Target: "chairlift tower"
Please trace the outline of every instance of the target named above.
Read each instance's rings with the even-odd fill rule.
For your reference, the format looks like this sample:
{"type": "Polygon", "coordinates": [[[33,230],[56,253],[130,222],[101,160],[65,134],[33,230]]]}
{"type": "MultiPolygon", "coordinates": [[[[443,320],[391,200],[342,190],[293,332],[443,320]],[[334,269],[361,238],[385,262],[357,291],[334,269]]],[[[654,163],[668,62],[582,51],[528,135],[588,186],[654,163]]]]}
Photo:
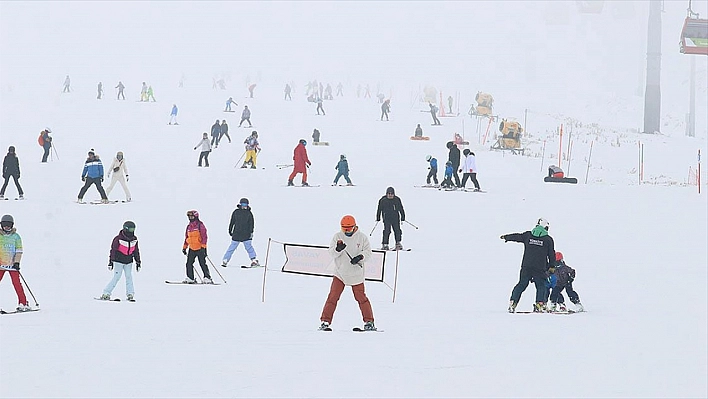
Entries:
{"type": "MultiPolygon", "coordinates": [[[[687,14],[681,34],[680,43],[680,52],[684,54],[695,55],[708,55],[708,19],[700,19],[700,16],[692,10],[691,4],[691,0],[689,0],[689,5],[687,10],[687,14]]],[[[690,83],[689,94],[689,112],[686,119],[686,135],[690,137],[695,137],[695,76],[696,72],[695,57],[691,57],[690,64],[690,75],[689,79],[690,83]]]]}
{"type": "Polygon", "coordinates": [[[660,124],[661,100],[660,78],[661,66],[661,24],[662,0],[650,0],[650,5],[647,34],[647,67],[644,112],[644,123],[643,132],[651,134],[660,132],[661,128],[660,124]]]}

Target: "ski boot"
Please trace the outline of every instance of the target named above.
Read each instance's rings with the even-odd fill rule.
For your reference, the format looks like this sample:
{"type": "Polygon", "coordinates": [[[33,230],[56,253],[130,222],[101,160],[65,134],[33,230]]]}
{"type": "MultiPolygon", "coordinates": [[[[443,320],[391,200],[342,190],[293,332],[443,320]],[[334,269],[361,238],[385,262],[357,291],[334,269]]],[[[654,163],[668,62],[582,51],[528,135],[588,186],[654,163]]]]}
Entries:
{"type": "Polygon", "coordinates": [[[31,307],[27,304],[19,304],[17,308],[15,309],[19,312],[23,312],[30,311],[31,309],[31,307]]]}
{"type": "Polygon", "coordinates": [[[227,267],[228,261],[229,260],[224,259],[223,261],[222,259],[222,263],[221,266],[223,267],[227,267]]]}
{"type": "Polygon", "coordinates": [[[197,282],[193,279],[188,277],[182,281],[182,283],[187,284],[194,284],[197,282]]]}
{"type": "Polygon", "coordinates": [[[307,187],[310,185],[306,182],[302,182],[302,187],[307,187]]]}
{"type": "Polygon", "coordinates": [[[250,267],[259,267],[261,266],[258,260],[256,259],[252,259],[252,261],[250,265],[250,267]]]}
{"type": "Polygon", "coordinates": [[[248,166],[246,162],[245,161],[241,167],[242,168],[247,168],[248,166]]]}
{"type": "Polygon", "coordinates": [[[0,195],[0,200],[4,200],[5,199],[4,195],[0,195]]]}
{"type": "Polygon", "coordinates": [[[101,199],[101,204],[108,204],[109,202],[109,200],[107,199],[101,199]]]}
{"type": "Polygon", "coordinates": [[[578,303],[575,303],[576,308],[576,312],[584,312],[584,308],[582,304],[580,302],[576,302],[578,303]]]}
{"type": "Polygon", "coordinates": [[[111,299],[109,294],[102,294],[99,299],[102,300],[109,300],[111,299]]]}
{"type": "Polygon", "coordinates": [[[515,313],[515,310],[517,306],[518,302],[514,301],[515,300],[510,300],[508,310],[509,313],[515,313]]]}
{"type": "Polygon", "coordinates": [[[85,204],[85,200],[84,202],[83,198],[78,198],[77,201],[77,203],[81,204],[85,204]]]}
{"type": "Polygon", "coordinates": [[[375,326],[373,321],[369,321],[364,323],[364,331],[376,331],[377,329],[375,326]]]}
{"type": "Polygon", "coordinates": [[[250,168],[253,169],[257,169],[257,167],[253,164],[251,164],[250,168]]]}
{"type": "Polygon", "coordinates": [[[345,185],[349,186],[353,186],[353,183],[348,183],[345,185]]]}
{"type": "Polygon", "coordinates": [[[214,284],[213,280],[209,277],[204,277],[203,280],[203,284],[214,284]]]}
{"type": "Polygon", "coordinates": [[[319,328],[317,329],[320,331],[331,331],[330,323],[323,320],[319,328]]]}
{"type": "Polygon", "coordinates": [[[292,180],[288,180],[287,186],[294,186],[294,184],[292,180]]]}
{"type": "Polygon", "coordinates": [[[399,242],[398,241],[395,245],[395,250],[399,251],[404,249],[403,248],[403,247],[401,243],[399,242]]]}
{"type": "Polygon", "coordinates": [[[127,300],[133,302],[135,301],[134,296],[134,294],[127,294],[127,300]]]}
{"type": "Polygon", "coordinates": [[[23,195],[19,195],[18,199],[19,197],[19,200],[24,200],[24,196],[23,195]]]}
{"type": "Polygon", "coordinates": [[[383,250],[388,251],[389,249],[389,245],[387,244],[382,244],[381,250],[383,250]]]}
{"type": "Polygon", "coordinates": [[[533,312],[536,313],[543,313],[547,312],[547,308],[545,303],[543,302],[536,302],[535,304],[534,302],[534,307],[533,312]]]}

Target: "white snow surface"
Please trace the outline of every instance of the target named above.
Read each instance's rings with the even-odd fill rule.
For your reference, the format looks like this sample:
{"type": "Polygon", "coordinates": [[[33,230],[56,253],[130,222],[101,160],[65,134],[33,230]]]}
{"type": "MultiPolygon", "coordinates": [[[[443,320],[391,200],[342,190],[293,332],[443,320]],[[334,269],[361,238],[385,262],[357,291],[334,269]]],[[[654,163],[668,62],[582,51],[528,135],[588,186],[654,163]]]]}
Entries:
{"type": "MultiPolygon", "coordinates": [[[[178,90],[175,80],[155,88],[156,103],[137,103],[139,80],[125,80],[127,101],[115,101],[112,89],[119,77],[103,80],[107,98],[96,101],[94,79],[71,74],[77,91],[59,95],[64,74],[59,72],[49,88],[47,75],[27,91],[45,93],[41,102],[4,78],[0,100],[0,149],[17,146],[26,201],[13,201],[17,191],[10,182],[0,214],[13,214],[25,248],[21,270],[41,306],[41,312],[0,316],[0,397],[708,397],[708,209],[704,171],[702,193],[686,182],[689,167],[696,168],[696,150],[706,153],[705,123],[696,138],[683,137],[683,126],[670,126],[660,135],[637,135],[630,126],[600,125],[581,108],[575,110],[571,164],[563,142],[563,168],[580,181],[577,185],[543,183],[547,165],[558,161],[557,125],[567,117],[535,113],[524,157],[493,151],[475,130],[476,120],[468,117],[442,118],[443,126],[433,127],[423,104],[409,103],[407,87],[393,96],[391,122],[379,122],[380,104],[353,96],[357,81],[345,84],[345,97],[325,102],[326,116],[315,116],[315,104],[304,101],[303,81],[297,81],[292,101],[282,101],[283,79],[263,77],[253,99],[244,98],[246,90],[211,90],[209,77],[178,90]],[[352,214],[366,235],[374,228],[376,205],[388,185],[395,187],[411,224],[403,224],[403,244],[413,250],[400,254],[395,302],[393,298],[395,255],[387,258],[386,284],[366,282],[379,333],[353,333],[350,328],[363,322],[349,288],[339,301],[331,333],[316,331],[331,279],[280,273],[284,259],[281,242],[327,245],[344,214],[352,214]],[[499,240],[501,234],[530,230],[540,216],[549,220],[556,247],[578,273],[574,285],[587,312],[572,315],[510,314],[506,311],[511,290],[517,281],[523,245],[499,240]],[[185,259],[181,252],[187,209],[197,209],[209,232],[208,255],[217,266],[230,241],[227,229],[231,212],[241,197],[249,197],[255,218],[254,245],[262,264],[271,241],[262,303],[263,269],[240,269],[249,259],[241,246],[227,268],[218,268],[228,283],[217,286],[169,286],[163,281],[184,279],[185,259]],[[123,151],[129,166],[133,202],[110,205],[76,205],[85,153],[94,147],[107,168],[116,151],[123,151]],[[427,173],[426,153],[440,162],[439,180],[447,154],[445,143],[464,128],[476,157],[483,194],[419,189],[427,173]],[[107,267],[110,244],[126,219],[136,222],[144,268],[134,275],[137,303],[94,301],[111,277],[107,267]],[[278,169],[274,165],[291,163],[293,149],[301,137],[311,141],[312,128],[318,128],[329,147],[306,146],[312,163],[308,182],[322,186],[308,189],[285,187],[290,168],[278,169]],[[228,119],[233,144],[225,140],[210,156],[211,168],[198,168],[195,145],[216,119],[228,119]],[[257,129],[262,148],[257,170],[234,168],[243,152],[242,140],[257,129]],[[46,126],[51,126],[58,157],[43,165],[36,135],[46,126]],[[331,187],[339,154],[347,154],[355,187],[331,187]],[[253,129],[237,128],[243,104],[252,110],[253,129]],[[644,182],[638,183],[638,142],[644,143],[644,182]],[[167,126],[172,103],[179,105],[179,126],[167,126]],[[418,122],[431,141],[409,141],[418,122]],[[221,112],[229,95],[239,103],[234,114],[221,112]],[[590,142],[594,149],[588,169],[590,142]]],[[[0,306],[14,309],[16,296],[7,275],[0,284],[0,306]]],[[[535,289],[531,284],[522,297],[519,310],[531,310],[535,289]]],[[[494,98],[512,100],[514,89],[500,89],[494,98]]],[[[381,224],[370,238],[374,248],[380,245],[381,224]]],[[[124,299],[124,283],[121,279],[112,295],[124,299]]],[[[95,188],[90,189],[85,200],[98,199],[95,188]]],[[[110,198],[123,199],[119,184],[110,198]]],[[[462,102],[463,116],[470,102],[462,102]]]]}

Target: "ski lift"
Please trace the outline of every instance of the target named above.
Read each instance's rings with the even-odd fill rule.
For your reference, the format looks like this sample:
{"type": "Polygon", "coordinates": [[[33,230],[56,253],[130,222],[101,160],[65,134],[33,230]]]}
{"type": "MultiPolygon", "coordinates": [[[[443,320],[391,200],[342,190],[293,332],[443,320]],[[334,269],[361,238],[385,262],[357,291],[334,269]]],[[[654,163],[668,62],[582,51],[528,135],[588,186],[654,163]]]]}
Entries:
{"type": "Polygon", "coordinates": [[[708,19],[701,19],[698,14],[693,12],[691,6],[691,1],[689,0],[689,7],[687,11],[687,15],[682,29],[680,41],[680,52],[684,54],[703,55],[708,55],[708,19]]]}
{"type": "Polygon", "coordinates": [[[603,10],[604,6],[604,1],[600,0],[592,0],[588,1],[576,1],[576,5],[579,12],[583,14],[601,14],[603,10]]]}

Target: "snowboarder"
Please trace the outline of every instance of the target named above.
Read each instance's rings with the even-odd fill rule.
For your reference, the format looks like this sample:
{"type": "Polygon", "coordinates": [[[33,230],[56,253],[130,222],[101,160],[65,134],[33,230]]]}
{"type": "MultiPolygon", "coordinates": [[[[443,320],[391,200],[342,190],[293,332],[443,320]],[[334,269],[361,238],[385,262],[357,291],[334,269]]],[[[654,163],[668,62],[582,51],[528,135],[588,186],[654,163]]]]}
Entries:
{"type": "Polygon", "coordinates": [[[453,168],[453,175],[455,182],[455,187],[459,187],[461,186],[459,178],[458,171],[460,164],[460,150],[454,142],[450,141],[446,145],[449,150],[448,159],[451,163],[453,168]]]}
{"type": "Polygon", "coordinates": [[[140,97],[140,101],[143,102],[147,101],[147,92],[148,88],[147,87],[146,82],[142,82],[141,92],[140,97]]]}
{"type": "Polygon", "coordinates": [[[426,184],[429,185],[431,184],[431,179],[432,179],[435,185],[439,185],[437,175],[438,170],[437,159],[431,156],[432,155],[427,155],[426,160],[429,164],[428,170],[429,170],[428,174],[426,178],[426,184]]]}
{"type": "Polygon", "coordinates": [[[70,79],[69,75],[67,75],[64,82],[63,86],[63,90],[62,93],[66,92],[70,92],[70,79]]]}
{"type": "Polygon", "coordinates": [[[465,149],[463,152],[466,158],[463,167],[463,178],[460,186],[464,189],[466,185],[468,178],[471,180],[474,185],[474,191],[480,191],[480,186],[478,182],[476,177],[477,173],[476,160],[474,152],[470,151],[469,149],[465,149]]]}
{"type": "Polygon", "coordinates": [[[382,112],[380,120],[383,121],[384,116],[385,116],[387,121],[389,121],[389,117],[388,113],[390,112],[390,99],[388,99],[384,101],[381,107],[382,112]]]}
{"type": "Polygon", "coordinates": [[[256,85],[255,83],[248,86],[249,96],[251,98],[255,98],[253,97],[255,86],[256,88],[256,85]]]}
{"type": "Polygon", "coordinates": [[[333,183],[333,186],[336,186],[340,177],[344,177],[347,183],[347,186],[353,186],[353,185],[349,177],[349,168],[347,159],[345,154],[341,154],[340,159],[335,168],[338,171],[333,183]]]}
{"type": "Polygon", "coordinates": [[[50,128],[47,127],[41,132],[39,137],[38,142],[43,148],[44,151],[41,163],[46,163],[52,146],[52,137],[48,135],[52,132],[50,128]]]}
{"type": "Polygon", "coordinates": [[[286,84],[284,91],[284,100],[292,100],[291,94],[292,90],[291,86],[288,84],[286,84]]]}
{"type": "Polygon", "coordinates": [[[239,126],[240,128],[242,124],[245,120],[246,121],[250,124],[249,125],[248,127],[252,127],[252,124],[250,120],[251,112],[248,107],[246,104],[242,112],[241,120],[239,124],[239,126]]]}
{"type": "Polygon", "coordinates": [[[207,230],[204,224],[199,218],[199,213],[195,210],[191,210],[187,212],[189,223],[185,231],[185,238],[182,251],[187,257],[186,268],[187,278],[182,282],[188,284],[192,284],[196,283],[194,276],[194,261],[197,257],[204,276],[203,281],[204,284],[213,284],[208,267],[206,263],[207,253],[207,230]]]}
{"type": "Polygon", "coordinates": [[[550,311],[565,311],[567,310],[564,303],[564,298],[561,291],[565,290],[568,295],[570,300],[576,307],[577,311],[584,312],[584,307],[580,302],[579,295],[573,289],[572,284],[575,279],[576,274],[574,269],[567,265],[561,252],[555,252],[555,268],[556,284],[553,288],[550,295],[550,300],[551,304],[550,311]]]}
{"type": "Polygon", "coordinates": [[[132,200],[130,192],[126,183],[129,181],[129,174],[126,162],[125,161],[123,152],[118,151],[107,173],[107,177],[111,179],[111,172],[113,176],[109,185],[106,191],[108,197],[116,183],[119,182],[125,193],[126,202],[130,202],[132,200]]]}
{"type": "Polygon", "coordinates": [[[154,92],[152,87],[151,84],[148,88],[147,92],[147,96],[146,101],[150,100],[150,97],[154,103],[156,100],[154,96],[154,92]]]}
{"type": "Polygon", "coordinates": [[[312,137],[313,139],[313,143],[319,143],[320,141],[320,134],[319,130],[315,128],[313,131],[312,137]]]}
{"type": "Polygon", "coordinates": [[[402,233],[400,225],[405,221],[405,212],[400,198],[395,195],[395,191],[393,187],[388,187],[384,196],[379,201],[376,216],[376,221],[379,222],[383,216],[384,225],[382,241],[382,250],[389,250],[389,240],[391,229],[393,229],[395,241],[395,250],[403,250],[402,242],[402,233]]]}
{"type": "Polygon", "coordinates": [[[227,124],[226,120],[222,120],[222,122],[220,128],[220,135],[218,139],[218,142],[220,142],[223,137],[226,136],[229,141],[229,143],[231,143],[231,139],[228,133],[228,130],[229,128],[227,124]]]}
{"type": "Polygon", "coordinates": [[[234,252],[238,247],[240,243],[243,243],[251,261],[250,267],[256,267],[260,266],[256,253],[252,245],[252,241],[254,228],[254,219],[248,198],[241,198],[237,207],[232,213],[229,225],[229,234],[232,240],[224,255],[221,266],[226,268],[234,252]]]}
{"type": "Polygon", "coordinates": [[[101,203],[108,203],[108,198],[102,184],[104,177],[104,168],[99,156],[91,149],[89,152],[82,171],[82,180],[85,184],[80,190],[77,203],[84,203],[83,198],[86,192],[91,185],[95,185],[101,197],[101,203]]]}
{"type": "Polygon", "coordinates": [[[108,270],[113,271],[113,277],[103,290],[100,300],[110,300],[112,292],[125,271],[126,295],[128,301],[134,301],[134,293],[135,295],[132,273],[133,261],[135,263],[137,273],[141,268],[140,254],[137,236],[134,234],[136,227],[135,223],[131,221],[126,221],[117,235],[113,238],[109,255],[108,270]]]}
{"type": "Polygon", "coordinates": [[[417,126],[414,133],[414,137],[422,137],[423,135],[423,131],[420,125],[421,124],[417,124],[417,126]]]}
{"type": "Polygon", "coordinates": [[[433,125],[442,125],[437,117],[438,107],[431,103],[429,103],[430,111],[430,113],[433,119],[433,125]]]}
{"type": "Polygon", "coordinates": [[[22,241],[14,226],[14,219],[11,215],[7,214],[0,217],[0,281],[4,276],[5,272],[9,273],[14,288],[18,299],[18,304],[17,311],[21,312],[31,310],[24,292],[20,278],[20,263],[23,253],[22,241]]]}
{"type": "Polygon", "coordinates": [[[307,169],[311,164],[311,163],[307,155],[306,146],[306,140],[300,138],[299,143],[296,147],[295,146],[293,159],[294,161],[294,166],[293,170],[288,179],[288,186],[294,186],[293,180],[299,172],[303,174],[302,181],[302,186],[310,186],[307,182],[307,169]]]}
{"type": "Polygon", "coordinates": [[[11,178],[13,179],[19,195],[18,199],[24,199],[22,187],[19,183],[20,175],[20,171],[19,160],[15,152],[15,146],[9,146],[7,155],[4,158],[2,168],[2,177],[5,181],[0,189],[0,200],[4,199],[4,195],[10,179],[11,178]]]}
{"type": "Polygon", "coordinates": [[[452,178],[454,169],[452,165],[452,162],[448,161],[447,160],[445,167],[445,169],[442,183],[440,187],[444,189],[452,189],[454,186],[452,182],[452,178]]]}
{"type": "Polygon", "coordinates": [[[208,134],[204,131],[202,139],[194,148],[194,150],[201,146],[199,159],[198,166],[201,167],[202,165],[202,161],[204,159],[205,167],[209,167],[209,162],[208,157],[212,149],[212,147],[209,141],[208,134]]]}
{"type": "Polygon", "coordinates": [[[221,137],[221,130],[220,121],[217,119],[214,125],[212,125],[211,130],[211,146],[214,146],[214,148],[218,148],[219,140],[220,135],[221,137]]]}
{"type": "Polygon", "coordinates": [[[326,115],[324,110],[322,106],[323,102],[322,98],[318,96],[316,99],[317,106],[316,111],[317,111],[317,115],[320,115],[320,110],[322,111],[322,115],[326,115]]]}
{"type": "Polygon", "coordinates": [[[247,168],[249,164],[252,169],[257,169],[256,162],[258,153],[260,150],[258,139],[258,133],[254,130],[251,135],[244,140],[246,155],[244,162],[241,168],[247,168]]]}
{"type": "Polygon", "coordinates": [[[178,106],[177,108],[176,104],[173,104],[170,115],[170,120],[168,124],[171,125],[178,125],[177,119],[178,110],[178,106]]]}
{"type": "Polygon", "coordinates": [[[229,98],[226,103],[225,110],[223,111],[228,112],[233,112],[231,108],[231,106],[232,104],[236,106],[239,105],[232,99],[234,98],[230,97],[229,98]]]}
{"type": "Polygon", "coordinates": [[[373,312],[370,302],[365,293],[365,273],[364,268],[366,261],[370,260],[373,255],[368,237],[359,230],[354,217],[346,214],[340,221],[340,230],[333,237],[329,246],[328,252],[334,259],[335,269],[328,296],[324,305],[320,319],[321,323],[319,330],[329,331],[338,302],[345,286],[351,286],[354,297],[358,303],[362,316],[365,331],[376,331],[373,312]]]}
{"type": "Polygon", "coordinates": [[[122,81],[119,81],[118,85],[114,88],[117,88],[118,90],[117,99],[120,100],[122,96],[123,101],[124,100],[125,100],[124,90],[125,86],[122,83],[122,81]]]}
{"type": "Polygon", "coordinates": [[[99,82],[97,88],[97,99],[102,99],[103,93],[103,87],[102,82],[99,82]]]}
{"type": "Polygon", "coordinates": [[[546,311],[546,307],[545,298],[547,297],[545,284],[547,271],[555,262],[554,239],[548,234],[549,224],[547,220],[540,218],[533,230],[522,233],[505,234],[499,237],[505,241],[520,242],[524,244],[524,252],[520,272],[519,281],[512,291],[508,311],[514,313],[523,292],[531,281],[535,282],[536,290],[536,300],[534,304],[534,312],[542,312],[546,311]]]}

